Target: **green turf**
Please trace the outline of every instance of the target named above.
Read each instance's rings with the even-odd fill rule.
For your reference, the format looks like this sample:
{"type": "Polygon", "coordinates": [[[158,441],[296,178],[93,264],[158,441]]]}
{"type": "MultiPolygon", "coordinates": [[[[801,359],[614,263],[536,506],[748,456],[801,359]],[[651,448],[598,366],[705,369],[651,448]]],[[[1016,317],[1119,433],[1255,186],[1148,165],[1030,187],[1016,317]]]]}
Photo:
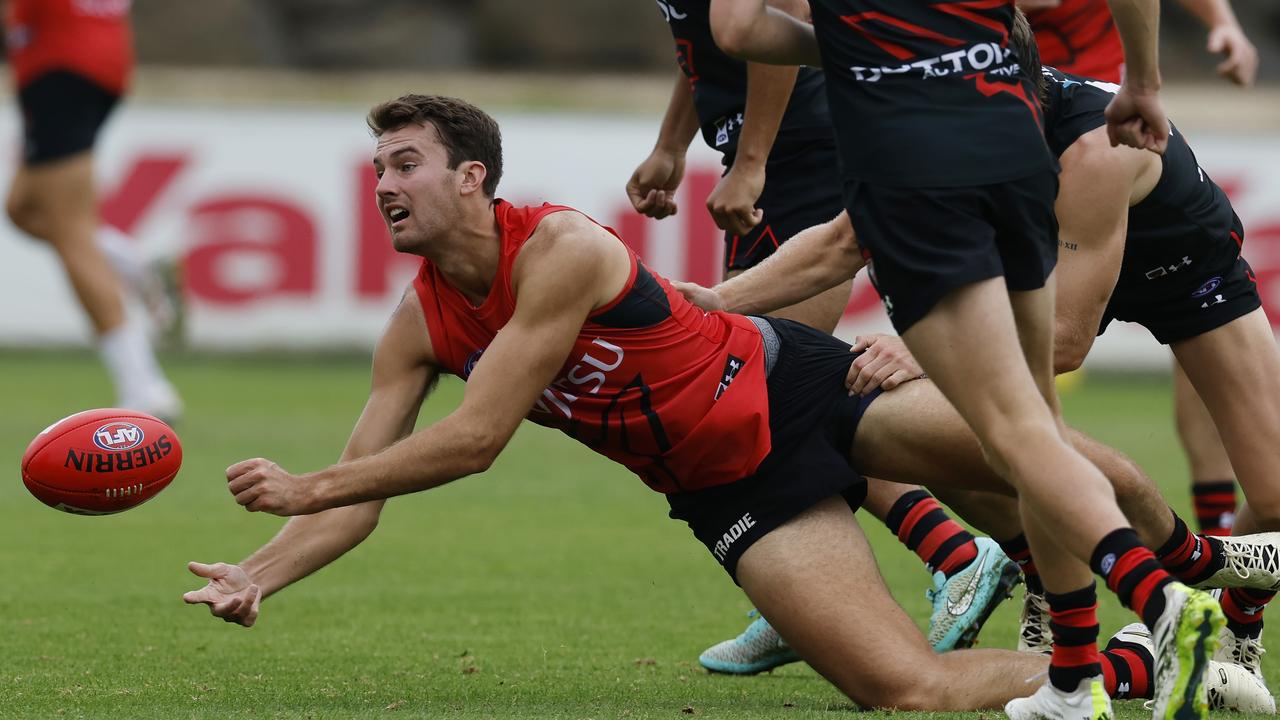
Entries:
{"type": "MultiPolygon", "coordinates": [[[[854,711],[853,706],[812,671],[797,664],[757,678],[710,677],[695,662],[704,646],[741,631],[749,604],[681,524],[665,519],[665,502],[633,477],[555,433],[527,426],[489,474],[389,504],[375,536],[336,565],[267,601],[259,625],[249,630],[225,624],[180,601],[181,593],[200,584],[183,569],[187,560],[236,561],[274,534],[283,521],[239,510],[225,490],[224,467],[259,454],[297,471],[319,468],[336,458],[365,397],[368,363],[357,359],[175,359],[168,364],[189,405],[180,431],[185,447],[185,469],[171,487],[144,507],[114,517],[65,516],[28,497],[18,477],[19,456],[30,437],[62,414],[111,403],[102,372],[89,354],[0,352],[0,460],[11,471],[0,495],[0,717],[219,718],[528,717],[532,718],[827,717],[854,711]]],[[[1072,420],[1130,453],[1165,486],[1176,509],[1186,511],[1185,470],[1174,440],[1165,381],[1091,378],[1065,401],[1072,420]]],[[[925,572],[877,523],[865,521],[898,598],[916,618],[926,618],[925,572]]],[[[1017,609],[1009,602],[991,620],[983,646],[1008,647],[1013,644],[1017,609]]],[[[422,419],[436,418],[456,402],[461,385],[446,380],[422,419]]],[[[1108,602],[1101,613],[1105,634],[1130,617],[1108,602]]],[[[1125,717],[1148,717],[1138,703],[1117,706],[1125,717]]]]}

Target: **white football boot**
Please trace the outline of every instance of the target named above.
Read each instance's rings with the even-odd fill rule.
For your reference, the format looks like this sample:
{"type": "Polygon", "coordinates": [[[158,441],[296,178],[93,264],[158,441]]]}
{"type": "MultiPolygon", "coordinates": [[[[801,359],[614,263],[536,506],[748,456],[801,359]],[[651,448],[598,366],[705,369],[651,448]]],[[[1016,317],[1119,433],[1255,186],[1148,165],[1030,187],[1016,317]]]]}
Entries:
{"type": "Polygon", "coordinates": [[[1024,601],[1019,628],[1018,651],[1049,655],[1052,651],[1052,638],[1049,608],[1044,595],[1033,593],[1028,589],[1024,594],[1024,601]]]}
{"type": "Polygon", "coordinates": [[[1047,681],[1029,697],[1013,699],[1005,705],[1004,711],[1011,720],[1111,720],[1114,716],[1110,699],[1105,690],[1102,676],[1082,679],[1076,689],[1070,692],[1061,691],[1047,681]]]}
{"type": "Polygon", "coordinates": [[[1214,538],[1220,542],[1225,561],[1224,566],[1196,587],[1221,588],[1235,587],[1275,591],[1280,590],[1280,531],[1240,536],[1226,536],[1214,538]]]}

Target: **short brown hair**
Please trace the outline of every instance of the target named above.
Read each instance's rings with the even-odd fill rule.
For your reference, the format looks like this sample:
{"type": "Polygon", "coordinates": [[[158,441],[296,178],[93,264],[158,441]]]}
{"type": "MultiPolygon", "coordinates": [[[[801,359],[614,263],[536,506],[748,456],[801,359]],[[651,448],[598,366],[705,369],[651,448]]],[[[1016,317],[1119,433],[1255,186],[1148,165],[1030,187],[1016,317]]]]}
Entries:
{"type": "Polygon", "coordinates": [[[1043,104],[1048,98],[1048,88],[1047,83],[1042,73],[1042,63],[1034,33],[1026,16],[1021,10],[1015,8],[1015,15],[1010,36],[1010,44],[1013,50],[1017,53],[1022,70],[1034,88],[1035,96],[1039,103],[1043,104]]]}
{"type": "Polygon", "coordinates": [[[475,106],[462,100],[444,96],[409,94],[380,104],[371,109],[366,122],[375,136],[413,124],[434,127],[442,144],[448,152],[449,168],[456,168],[462,161],[478,161],[485,166],[487,173],[482,188],[487,197],[493,198],[502,173],[502,152],[500,128],[493,118],[475,106]]]}

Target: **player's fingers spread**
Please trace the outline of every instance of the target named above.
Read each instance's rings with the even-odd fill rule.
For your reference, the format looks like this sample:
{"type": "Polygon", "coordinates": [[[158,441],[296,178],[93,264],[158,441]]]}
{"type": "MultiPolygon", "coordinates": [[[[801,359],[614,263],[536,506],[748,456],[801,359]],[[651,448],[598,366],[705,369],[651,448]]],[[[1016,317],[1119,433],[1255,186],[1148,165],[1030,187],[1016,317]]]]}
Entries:
{"type": "Polygon", "coordinates": [[[216,579],[225,576],[228,566],[224,563],[205,564],[193,561],[188,563],[188,570],[199,577],[210,579],[216,579]]]}

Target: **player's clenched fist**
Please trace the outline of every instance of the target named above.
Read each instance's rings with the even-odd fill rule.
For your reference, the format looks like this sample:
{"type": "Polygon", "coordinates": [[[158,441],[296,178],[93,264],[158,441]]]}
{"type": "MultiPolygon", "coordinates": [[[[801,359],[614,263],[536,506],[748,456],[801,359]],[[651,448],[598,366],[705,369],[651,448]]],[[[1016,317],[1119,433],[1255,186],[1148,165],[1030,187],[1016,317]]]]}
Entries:
{"type": "Polygon", "coordinates": [[[289,473],[275,463],[262,458],[254,458],[230,466],[226,472],[229,490],[235,498],[236,502],[252,512],[266,512],[281,516],[307,515],[322,508],[316,507],[312,484],[295,475],[289,473]]]}
{"type": "Polygon", "coordinates": [[[189,604],[205,604],[209,606],[211,614],[224,620],[248,627],[252,626],[259,615],[261,596],[260,587],[253,583],[247,573],[240,566],[223,563],[208,564],[189,562],[188,569],[194,574],[209,581],[204,588],[184,593],[183,600],[189,604]]]}

